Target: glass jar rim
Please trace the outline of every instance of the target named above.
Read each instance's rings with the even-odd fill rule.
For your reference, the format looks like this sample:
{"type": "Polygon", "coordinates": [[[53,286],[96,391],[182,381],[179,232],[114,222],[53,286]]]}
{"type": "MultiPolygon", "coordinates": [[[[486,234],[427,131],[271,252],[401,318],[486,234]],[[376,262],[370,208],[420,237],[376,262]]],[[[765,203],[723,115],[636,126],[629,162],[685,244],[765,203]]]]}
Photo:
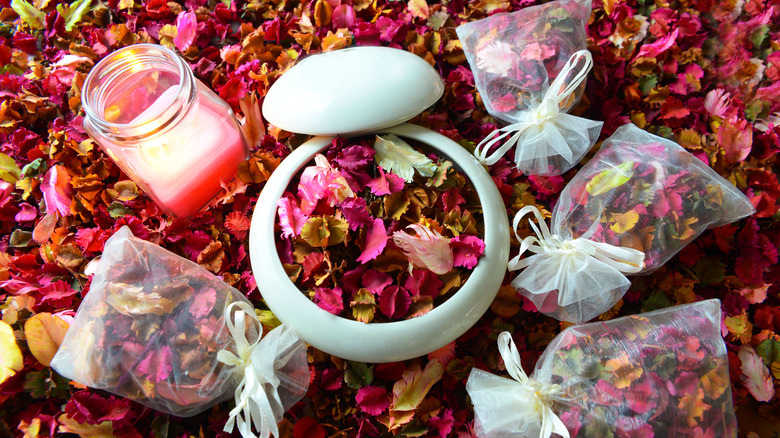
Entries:
{"type": "Polygon", "coordinates": [[[82,87],[82,107],[89,122],[106,134],[129,141],[142,139],[162,131],[172,125],[186,113],[196,96],[196,90],[194,74],[187,63],[179,55],[169,48],[156,44],[142,43],[124,47],[114,51],[99,61],[90,71],[82,87]],[[98,90],[104,91],[121,79],[128,69],[138,68],[139,63],[151,59],[163,62],[173,67],[179,78],[178,87],[173,102],[180,102],[180,108],[165,117],[160,117],[170,112],[169,108],[161,108],[141,123],[118,123],[108,121],[98,110],[101,94],[98,90]],[[105,83],[98,85],[95,81],[106,79],[105,83]],[[131,135],[122,134],[130,130],[131,135]]]}

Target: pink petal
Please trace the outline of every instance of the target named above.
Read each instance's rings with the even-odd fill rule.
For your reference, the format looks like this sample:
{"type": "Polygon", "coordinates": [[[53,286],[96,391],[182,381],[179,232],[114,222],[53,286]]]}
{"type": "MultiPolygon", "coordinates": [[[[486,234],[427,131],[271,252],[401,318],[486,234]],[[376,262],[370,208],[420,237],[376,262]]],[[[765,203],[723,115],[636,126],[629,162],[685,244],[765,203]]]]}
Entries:
{"type": "Polygon", "coordinates": [[[33,206],[27,203],[20,204],[21,209],[15,216],[15,221],[20,222],[25,222],[34,220],[37,216],[37,210],[33,206]]]}
{"type": "Polygon", "coordinates": [[[451,409],[445,409],[442,417],[434,416],[429,420],[429,424],[435,428],[440,438],[445,438],[450,435],[454,424],[455,424],[455,420],[451,409]]]}
{"type": "Polygon", "coordinates": [[[322,373],[320,381],[321,381],[320,387],[328,391],[334,391],[340,389],[342,385],[342,374],[336,367],[325,369],[322,373]]]}
{"type": "Polygon", "coordinates": [[[731,95],[723,89],[718,88],[710,91],[706,96],[704,102],[704,107],[710,115],[714,116],[723,117],[726,115],[731,95]]]}
{"type": "Polygon", "coordinates": [[[359,389],[355,399],[360,410],[370,415],[376,416],[385,411],[389,407],[390,400],[386,389],[382,387],[369,386],[365,386],[359,389]]]}
{"type": "Polygon", "coordinates": [[[344,200],[339,206],[343,214],[349,225],[350,230],[354,231],[361,227],[370,225],[372,224],[371,215],[368,209],[365,199],[357,197],[351,197],[344,200]]]}
{"type": "Polygon", "coordinates": [[[277,204],[279,219],[279,224],[282,229],[281,237],[287,237],[298,236],[301,232],[303,226],[308,219],[307,215],[303,213],[299,207],[287,197],[278,199],[277,204]]]}
{"type": "Polygon", "coordinates": [[[378,196],[382,196],[401,191],[403,189],[405,181],[400,177],[392,173],[385,173],[383,169],[379,167],[380,176],[370,181],[366,184],[371,190],[374,195],[378,196]]]}
{"type": "Polygon", "coordinates": [[[393,233],[393,241],[407,256],[412,264],[416,267],[428,269],[439,275],[443,275],[451,270],[453,266],[453,252],[449,245],[449,239],[432,230],[417,224],[407,226],[417,232],[417,237],[402,231],[393,233]]]}
{"type": "Polygon", "coordinates": [[[382,219],[376,218],[374,221],[371,229],[366,237],[366,241],[362,252],[357,259],[358,262],[365,263],[376,258],[377,256],[381,254],[385,247],[388,239],[387,233],[382,219]]]}
{"type": "Polygon", "coordinates": [[[318,288],[315,293],[315,301],[318,306],[332,314],[337,315],[343,311],[344,307],[341,288],[336,287],[332,289],[326,288],[318,288]]]}
{"type": "Polygon", "coordinates": [[[354,26],[356,19],[356,15],[353,7],[349,5],[341,4],[333,10],[332,17],[333,24],[337,28],[350,28],[354,26]]]}
{"type": "Polygon", "coordinates": [[[197,27],[197,19],[196,14],[192,11],[186,12],[182,10],[177,17],[177,35],[173,40],[176,47],[182,52],[189,48],[195,39],[197,27]]]}
{"type": "Polygon", "coordinates": [[[404,288],[397,286],[389,286],[384,289],[379,296],[379,303],[380,311],[386,316],[395,319],[401,318],[407,314],[411,301],[410,293],[404,288]]]}
{"type": "Polygon", "coordinates": [[[59,213],[60,216],[66,216],[70,215],[70,209],[72,188],[70,184],[70,177],[66,170],[62,166],[56,165],[47,171],[41,184],[40,188],[43,193],[47,211],[47,214],[59,213]]]}
{"type": "Polygon", "coordinates": [[[433,298],[435,298],[439,296],[443,283],[436,274],[428,270],[413,270],[410,276],[406,278],[404,285],[414,296],[427,296],[433,298]]]}
{"type": "Polygon", "coordinates": [[[354,193],[351,189],[346,179],[340,172],[333,168],[323,155],[317,154],[315,157],[315,166],[309,166],[302,172],[298,188],[298,192],[301,208],[304,213],[309,214],[316,208],[317,201],[321,199],[326,199],[331,206],[343,201],[347,198],[354,197],[354,193]]]}
{"type": "Polygon", "coordinates": [[[361,280],[362,286],[367,289],[376,294],[380,293],[385,288],[393,283],[393,278],[388,274],[375,269],[371,269],[366,271],[361,280]]]}
{"type": "Polygon", "coordinates": [[[450,240],[450,245],[452,249],[454,258],[454,265],[471,269],[475,267],[479,259],[484,253],[485,246],[482,240],[475,236],[467,236],[461,235],[450,240]]]}
{"type": "Polygon", "coordinates": [[[650,57],[656,57],[664,52],[674,45],[677,37],[679,33],[679,29],[675,29],[672,33],[657,40],[651,44],[646,44],[642,46],[637,57],[641,57],[645,56],[650,57]]]}
{"type": "Polygon", "coordinates": [[[169,346],[164,346],[159,350],[153,350],[140,362],[136,370],[149,378],[155,384],[167,379],[173,369],[172,365],[173,359],[171,350],[169,346]]]}
{"type": "Polygon", "coordinates": [[[738,356],[741,361],[741,368],[742,374],[740,378],[747,388],[757,401],[763,402],[767,402],[774,397],[775,391],[772,377],[767,366],[763,364],[762,359],[755,352],[751,346],[743,345],[740,349],[738,356]]]}

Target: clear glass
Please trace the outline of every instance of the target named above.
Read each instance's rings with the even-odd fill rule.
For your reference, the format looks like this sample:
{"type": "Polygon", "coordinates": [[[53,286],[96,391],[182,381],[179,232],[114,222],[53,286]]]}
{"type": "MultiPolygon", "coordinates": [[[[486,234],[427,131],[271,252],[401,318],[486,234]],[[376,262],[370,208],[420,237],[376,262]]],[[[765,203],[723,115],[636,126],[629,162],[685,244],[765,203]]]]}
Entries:
{"type": "Polygon", "coordinates": [[[190,68],[176,53],[162,46],[150,44],[137,44],[117,50],[99,62],[91,71],[83,85],[82,104],[86,114],[84,129],[120,167],[131,178],[170,215],[186,217],[206,208],[210,203],[235,177],[239,163],[247,157],[250,148],[230,106],[196,78],[190,68]]]}

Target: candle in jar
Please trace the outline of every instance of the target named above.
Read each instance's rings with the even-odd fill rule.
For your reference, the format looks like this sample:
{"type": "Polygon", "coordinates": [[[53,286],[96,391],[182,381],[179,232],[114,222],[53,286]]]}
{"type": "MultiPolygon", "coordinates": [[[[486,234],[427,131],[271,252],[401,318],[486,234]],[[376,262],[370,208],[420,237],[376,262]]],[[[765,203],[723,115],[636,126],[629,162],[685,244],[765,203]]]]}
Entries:
{"type": "MultiPolygon", "coordinates": [[[[207,206],[235,177],[240,162],[246,158],[248,149],[241,129],[227,104],[193,76],[188,66],[172,52],[158,46],[140,45],[140,49],[150,49],[153,55],[165,54],[163,61],[150,61],[150,56],[135,46],[136,51],[128,54],[115,52],[114,64],[129,64],[126,69],[118,69],[121,76],[107,67],[93,81],[103,81],[96,85],[85,81],[85,128],[117,164],[168,213],[181,217],[189,216],[207,206]],[[87,85],[104,88],[101,93],[87,85]],[[91,111],[86,111],[88,104],[92,104],[91,111]],[[94,100],[86,99],[90,92],[94,100]]],[[[96,68],[111,60],[106,57],[96,68]]]]}

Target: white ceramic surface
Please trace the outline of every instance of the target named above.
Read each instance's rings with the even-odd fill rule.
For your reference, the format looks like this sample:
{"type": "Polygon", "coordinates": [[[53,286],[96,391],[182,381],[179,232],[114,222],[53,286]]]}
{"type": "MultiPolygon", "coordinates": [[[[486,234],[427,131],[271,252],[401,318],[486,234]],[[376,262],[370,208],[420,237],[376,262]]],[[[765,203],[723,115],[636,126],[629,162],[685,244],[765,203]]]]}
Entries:
{"type": "Polygon", "coordinates": [[[373,363],[399,361],[421,356],[450,343],[467,330],[483,315],[495,297],[504,277],[509,254],[509,226],[505,207],[493,180],[473,156],[459,145],[441,134],[410,124],[401,124],[381,131],[419,141],[448,156],[458,168],[462,170],[475,186],[482,205],[485,225],[485,253],[462,288],[445,302],[423,316],[407,320],[387,323],[363,323],[339,317],[322,310],[299,291],[286,275],[275,248],[274,227],[277,211],[276,204],[294,175],[310,161],[314,155],[329,146],[333,137],[316,137],[302,145],[289,155],[274,172],[262,191],[253,214],[249,239],[250,259],[257,284],[266,303],[280,321],[294,329],[304,341],[325,352],[346,359],[373,363]]]}
{"type": "Polygon", "coordinates": [[[285,131],[315,135],[357,134],[376,131],[405,122],[435,103],[443,95],[444,85],[438,73],[419,56],[402,50],[385,47],[356,47],[314,55],[304,59],[287,71],[272,85],[264,99],[263,114],[267,121],[285,131]]]}

